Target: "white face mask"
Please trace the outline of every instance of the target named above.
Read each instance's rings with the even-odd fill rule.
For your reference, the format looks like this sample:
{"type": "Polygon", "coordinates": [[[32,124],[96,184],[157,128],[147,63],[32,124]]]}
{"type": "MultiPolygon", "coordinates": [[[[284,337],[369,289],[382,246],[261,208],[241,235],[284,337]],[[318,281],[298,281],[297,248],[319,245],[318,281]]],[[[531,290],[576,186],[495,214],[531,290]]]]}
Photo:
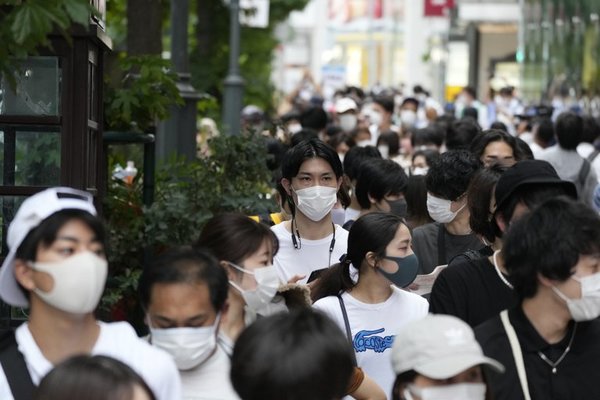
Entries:
{"type": "Polygon", "coordinates": [[[444,199],[439,198],[428,193],[427,196],[427,208],[430,215],[433,220],[440,223],[448,223],[454,220],[456,216],[466,205],[466,203],[462,206],[455,212],[451,211],[451,205],[452,201],[444,199]]]}
{"type": "Polygon", "coordinates": [[[378,127],[382,124],[383,118],[382,114],[381,113],[377,111],[373,111],[370,115],[370,122],[374,125],[378,126],[378,127]]]}
{"type": "Polygon", "coordinates": [[[290,123],[287,128],[289,133],[292,134],[294,134],[302,130],[302,125],[298,123],[290,123]]]}
{"type": "MultiPolygon", "coordinates": [[[[210,326],[195,328],[183,327],[185,328],[173,328],[161,329],[150,327],[152,345],[164,350],[172,356],[178,369],[181,370],[189,370],[205,362],[215,351],[217,344],[217,329],[220,319],[220,314],[218,314],[214,324],[210,326]]],[[[149,322],[151,317],[148,317],[149,322]]]]}
{"type": "Polygon", "coordinates": [[[371,145],[372,143],[370,139],[366,139],[364,140],[363,140],[356,142],[356,145],[359,147],[365,147],[371,145]]]}
{"type": "Polygon", "coordinates": [[[343,131],[348,132],[352,131],[356,126],[357,124],[357,116],[354,114],[343,114],[339,116],[339,124],[343,131]]]}
{"type": "Polygon", "coordinates": [[[377,146],[377,148],[381,154],[382,156],[382,158],[387,159],[389,156],[389,146],[385,145],[379,145],[381,146],[377,146]]]}
{"type": "Polygon", "coordinates": [[[557,295],[563,300],[564,300],[574,321],[587,321],[592,320],[600,316],[600,273],[595,273],[595,274],[580,278],[581,277],[572,276],[571,278],[579,282],[581,286],[582,297],[579,299],[572,299],[563,294],[559,289],[553,286],[552,288],[557,295]]]}
{"type": "Polygon", "coordinates": [[[248,308],[258,313],[267,306],[275,296],[280,285],[279,279],[275,267],[271,265],[266,267],[258,268],[253,271],[247,270],[232,263],[228,262],[229,265],[242,272],[248,274],[253,275],[256,281],[257,287],[253,290],[245,290],[233,281],[228,281],[232,286],[240,292],[248,308]]]}
{"type": "Polygon", "coordinates": [[[53,278],[54,286],[48,293],[37,288],[33,290],[44,302],[60,310],[75,314],[86,314],[92,312],[96,307],[102,295],[107,275],[108,266],[106,260],[89,251],[85,251],[58,262],[37,262],[28,264],[32,269],[49,274],[53,278]]]}
{"type": "Polygon", "coordinates": [[[414,167],[412,171],[412,175],[426,175],[429,169],[428,167],[414,167]]]}
{"type": "Polygon", "coordinates": [[[409,400],[413,400],[412,394],[418,396],[423,400],[485,400],[486,387],[484,383],[461,383],[459,384],[455,384],[422,388],[416,387],[414,385],[410,385],[408,389],[405,389],[404,394],[405,399],[409,400]]]}
{"type": "Polygon", "coordinates": [[[297,208],[307,217],[311,220],[317,222],[322,220],[330,212],[337,201],[337,187],[313,186],[308,188],[293,191],[297,194],[297,208]]]}
{"type": "Polygon", "coordinates": [[[415,111],[411,110],[401,110],[400,115],[400,120],[403,125],[409,127],[411,127],[415,125],[417,120],[417,115],[415,111]]]}

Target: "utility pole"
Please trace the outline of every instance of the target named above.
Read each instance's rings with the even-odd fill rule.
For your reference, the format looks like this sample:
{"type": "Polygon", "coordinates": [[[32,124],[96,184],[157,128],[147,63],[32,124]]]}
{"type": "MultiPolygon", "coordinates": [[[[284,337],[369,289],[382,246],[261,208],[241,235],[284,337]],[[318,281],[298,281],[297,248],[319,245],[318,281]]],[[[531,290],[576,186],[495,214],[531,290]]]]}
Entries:
{"type": "Polygon", "coordinates": [[[188,48],[188,34],[187,30],[189,10],[189,0],[171,0],[171,58],[174,70],[178,76],[177,87],[185,103],[180,106],[170,106],[170,118],[160,124],[157,139],[157,155],[159,159],[166,159],[172,154],[183,155],[189,160],[196,159],[196,122],[197,112],[196,103],[202,97],[191,84],[190,80],[188,48]]]}
{"type": "Polygon", "coordinates": [[[229,0],[230,14],[229,67],[228,74],[224,82],[223,125],[226,133],[233,135],[240,135],[241,125],[240,121],[244,89],[244,81],[240,74],[239,62],[240,48],[240,22],[239,18],[240,8],[239,0],[229,0]]]}

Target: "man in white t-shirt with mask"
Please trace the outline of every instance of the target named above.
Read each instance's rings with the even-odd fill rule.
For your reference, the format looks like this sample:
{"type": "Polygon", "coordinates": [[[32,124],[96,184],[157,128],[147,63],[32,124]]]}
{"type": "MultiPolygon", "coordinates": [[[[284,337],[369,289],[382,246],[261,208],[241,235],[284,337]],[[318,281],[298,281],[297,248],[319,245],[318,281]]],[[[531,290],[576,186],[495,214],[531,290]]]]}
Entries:
{"type": "Polygon", "coordinates": [[[89,193],[67,187],[47,189],[30,197],[24,201],[8,228],[7,243],[10,250],[0,270],[0,296],[4,302],[15,307],[28,308],[28,321],[17,328],[15,332],[9,331],[2,336],[0,347],[0,400],[31,399],[35,387],[54,366],[73,356],[83,354],[102,355],[112,357],[130,366],[144,379],[159,400],[172,400],[181,398],[180,380],[173,362],[168,355],[138,338],[131,326],[127,322],[105,323],[96,320],[94,312],[103,292],[108,270],[105,252],[105,231],[93,205],[93,198],[89,193]]]}
{"type": "Polygon", "coordinates": [[[299,143],[288,151],[282,162],[282,178],[281,183],[287,194],[287,200],[292,212],[293,217],[291,221],[286,221],[276,225],[271,228],[279,240],[279,249],[274,258],[274,264],[281,280],[285,282],[298,280],[298,283],[306,283],[313,271],[322,270],[338,262],[340,257],[346,252],[348,232],[340,226],[332,222],[331,211],[337,200],[337,194],[342,182],[342,165],[335,151],[322,141],[313,139],[299,143]]]}
{"type": "Polygon", "coordinates": [[[182,382],[183,400],[237,400],[238,398],[231,385],[229,376],[230,362],[228,355],[218,343],[217,338],[221,316],[229,289],[227,275],[216,259],[206,251],[184,247],[168,250],[144,269],[139,282],[139,289],[141,304],[146,314],[146,322],[150,329],[149,340],[153,346],[163,349],[173,357],[179,371],[182,382]]]}

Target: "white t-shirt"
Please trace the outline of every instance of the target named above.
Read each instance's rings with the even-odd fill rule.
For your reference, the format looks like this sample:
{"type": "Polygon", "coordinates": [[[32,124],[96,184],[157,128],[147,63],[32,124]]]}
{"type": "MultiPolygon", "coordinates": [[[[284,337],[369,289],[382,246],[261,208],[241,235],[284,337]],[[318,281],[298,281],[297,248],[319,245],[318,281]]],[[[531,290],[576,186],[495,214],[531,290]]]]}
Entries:
{"type": "Polygon", "coordinates": [[[316,240],[310,240],[303,238],[296,238],[298,243],[301,244],[300,249],[295,249],[291,238],[291,234],[285,227],[285,222],[270,227],[279,240],[279,249],[274,259],[274,263],[281,281],[286,282],[295,275],[305,275],[305,278],[297,282],[300,283],[306,283],[312,271],[326,268],[339,262],[339,258],[346,253],[347,246],[348,232],[339,225],[335,225],[335,242],[333,250],[330,255],[330,247],[333,236],[333,233],[322,239],[316,240]]]}
{"type": "MultiPolygon", "coordinates": [[[[392,294],[385,302],[376,304],[369,304],[361,302],[346,292],[342,294],[347,313],[358,365],[390,396],[395,378],[391,363],[391,350],[395,336],[408,322],[425,317],[428,312],[428,302],[422,297],[397,288],[392,286],[393,290],[392,294]]],[[[313,307],[327,314],[346,333],[345,325],[338,298],[334,296],[329,296],[314,303],[313,307]]]]}
{"type": "Polygon", "coordinates": [[[180,372],[184,400],[240,400],[233,388],[230,381],[230,359],[223,349],[217,345],[217,350],[206,362],[194,369],[180,372]]]}
{"type": "MultiPolygon", "coordinates": [[[[153,347],[143,340],[138,338],[133,328],[127,322],[105,323],[98,321],[100,328],[100,334],[91,352],[92,355],[102,355],[114,358],[126,364],[138,373],[152,390],[157,400],[172,400],[181,398],[181,383],[177,369],[171,357],[163,351],[153,347]]],[[[46,359],[32,336],[26,322],[17,328],[15,336],[19,351],[23,354],[32,381],[37,387],[41,380],[54,366],[46,359]]],[[[2,367],[0,365],[0,400],[14,400],[2,367]]]]}
{"type": "Polygon", "coordinates": [[[347,207],[345,211],[345,219],[344,223],[349,221],[352,220],[357,220],[360,215],[361,211],[362,210],[357,210],[350,207],[347,207]]]}

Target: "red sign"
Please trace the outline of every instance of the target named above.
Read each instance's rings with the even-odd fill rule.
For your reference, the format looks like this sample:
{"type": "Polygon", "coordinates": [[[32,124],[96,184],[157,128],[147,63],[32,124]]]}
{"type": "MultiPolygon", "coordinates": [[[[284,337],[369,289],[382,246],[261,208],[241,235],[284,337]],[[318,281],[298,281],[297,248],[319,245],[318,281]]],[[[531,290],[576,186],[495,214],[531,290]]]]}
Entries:
{"type": "Polygon", "coordinates": [[[454,0],[425,0],[424,5],[424,15],[427,17],[440,17],[445,16],[445,9],[448,9],[454,7],[454,0]]]}

